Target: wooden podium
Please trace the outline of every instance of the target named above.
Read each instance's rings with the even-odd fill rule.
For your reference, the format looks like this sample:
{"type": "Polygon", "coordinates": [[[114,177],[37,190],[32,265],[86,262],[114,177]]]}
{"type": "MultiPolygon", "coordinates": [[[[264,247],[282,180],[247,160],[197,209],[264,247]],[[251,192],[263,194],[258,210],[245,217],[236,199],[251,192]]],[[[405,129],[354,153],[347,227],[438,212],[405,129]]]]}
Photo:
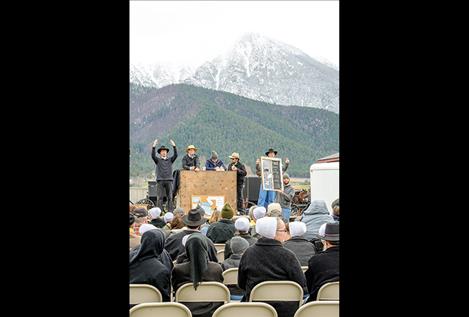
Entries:
{"type": "Polygon", "coordinates": [[[192,196],[196,195],[205,196],[224,196],[224,202],[229,203],[234,210],[236,210],[236,187],[237,179],[235,171],[202,171],[197,172],[185,170],[180,171],[180,181],[179,188],[176,199],[176,207],[181,207],[187,213],[192,207],[192,196]]]}

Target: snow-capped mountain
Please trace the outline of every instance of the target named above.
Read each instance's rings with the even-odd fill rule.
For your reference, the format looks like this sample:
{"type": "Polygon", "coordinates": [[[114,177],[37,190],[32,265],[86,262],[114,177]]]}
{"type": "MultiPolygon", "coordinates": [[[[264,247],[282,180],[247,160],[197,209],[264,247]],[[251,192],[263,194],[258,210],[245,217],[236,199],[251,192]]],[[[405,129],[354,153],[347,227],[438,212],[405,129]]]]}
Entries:
{"type": "Polygon", "coordinates": [[[228,92],[254,99],[282,105],[293,105],[317,107],[339,113],[339,71],[312,58],[300,50],[284,43],[256,34],[244,34],[227,53],[219,56],[213,60],[205,63],[196,70],[194,75],[184,81],[185,83],[228,92]]]}
{"type": "Polygon", "coordinates": [[[179,83],[192,76],[194,72],[194,70],[186,66],[182,67],[178,67],[173,65],[166,65],[156,64],[148,65],[139,64],[135,65],[130,65],[130,82],[139,84],[143,86],[150,87],[160,88],[166,86],[170,84],[179,83]]]}
{"type": "Polygon", "coordinates": [[[184,83],[232,93],[252,99],[283,105],[292,105],[316,107],[339,113],[339,73],[337,68],[327,63],[322,63],[296,48],[276,40],[257,34],[244,34],[227,52],[200,66],[193,72],[190,68],[176,69],[171,67],[159,65],[147,66],[131,66],[130,73],[130,82],[152,87],[160,88],[169,84],[184,83]]]}

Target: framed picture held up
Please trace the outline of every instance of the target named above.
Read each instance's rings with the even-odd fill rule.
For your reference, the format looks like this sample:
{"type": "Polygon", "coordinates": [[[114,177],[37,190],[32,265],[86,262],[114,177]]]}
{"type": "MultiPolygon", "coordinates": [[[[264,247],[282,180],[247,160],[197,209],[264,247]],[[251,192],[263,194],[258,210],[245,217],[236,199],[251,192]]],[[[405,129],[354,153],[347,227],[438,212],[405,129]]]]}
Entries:
{"type": "Polygon", "coordinates": [[[282,162],[281,158],[276,158],[266,157],[262,156],[260,164],[261,164],[261,179],[262,185],[264,190],[279,190],[283,191],[283,181],[282,166],[282,162]]]}

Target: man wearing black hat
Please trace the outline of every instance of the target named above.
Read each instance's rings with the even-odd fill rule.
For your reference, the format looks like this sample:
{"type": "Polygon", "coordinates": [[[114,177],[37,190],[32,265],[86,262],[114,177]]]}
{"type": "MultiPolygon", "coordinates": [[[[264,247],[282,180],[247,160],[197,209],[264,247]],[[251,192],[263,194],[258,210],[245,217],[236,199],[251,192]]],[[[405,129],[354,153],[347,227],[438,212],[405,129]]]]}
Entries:
{"type": "MultiPolygon", "coordinates": [[[[165,248],[170,255],[172,260],[176,260],[179,255],[185,252],[185,248],[182,242],[183,237],[187,235],[191,234],[195,232],[200,232],[200,226],[206,222],[206,220],[204,217],[204,210],[201,208],[195,208],[197,209],[192,209],[183,217],[183,221],[187,228],[180,232],[171,234],[168,237],[165,242],[165,248]]],[[[215,246],[211,240],[207,237],[203,236],[207,241],[208,247],[208,253],[210,261],[218,262],[217,255],[217,250],[215,246]]]]}
{"type": "Polygon", "coordinates": [[[156,165],[157,198],[157,206],[163,211],[163,198],[166,197],[167,199],[167,211],[172,212],[174,207],[173,206],[173,199],[172,188],[173,184],[172,167],[173,162],[177,159],[177,151],[176,146],[173,140],[170,140],[174,153],[172,157],[168,158],[169,149],[162,145],[157,151],[160,157],[156,156],[155,152],[155,148],[158,143],[157,139],[153,142],[152,151],[152,158],[156,165]]]}
{"type": "Polygon", "coordinates": [[[339,281],[339,221],[325,224],[325,231],[323,236],[321,236],[324,246],[324,251],[321,251],[312,256],[308,263],[308,269],[305,274],[308,290],[310,295],[307,302],[315,301],[317,298],[317,294],[321,286],[327,283],[339,281]]]}
{"type": "MultiPolygon", "coordinates": [[[[259,206],[263,206],[267,209],[269,204],[275,202],[276,198],[276,191],[264,190],[261,182],[259,193],[259,196],[257,205],[259,206]]],[[[256,172],[257,176],[261,177],[261,172],[260,159],[256,159],[256,172]]],[[[274,158],[277,154],[277,153],[278,152],[271,148],[265,153],[266,156],[274,158]]],[[[283,174],[287,169],[289,165],[289,160],[287,157],[285,160],[285,164],[283,164],[282,170],[283,174]]]]}

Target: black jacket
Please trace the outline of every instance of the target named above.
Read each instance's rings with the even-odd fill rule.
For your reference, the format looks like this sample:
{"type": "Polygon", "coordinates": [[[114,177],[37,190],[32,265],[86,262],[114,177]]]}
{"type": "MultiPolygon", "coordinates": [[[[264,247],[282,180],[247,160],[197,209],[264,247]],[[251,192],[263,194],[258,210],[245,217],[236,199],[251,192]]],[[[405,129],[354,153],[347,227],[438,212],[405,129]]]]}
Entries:
{"type": "Polygon", "coordinates": [[[164,233],[159,229],[155,229],[145,232],[142,236],[142,242],[138,248],[133,252],[129,252],[129,284],[148,284],[157,288],[162,294],[163,301],[170,301],[170,281],[172,262],[170,266],[166,266],[161,262],[160,258],[163,251],[164,241],[164,233]]]}
{"type": "Polygon", "coordinates": [[[173,162],[177,159],[177,151],[176,147],[173,147],[174,155],[165,160],[160,157],[156,156],[156,152],[155,147],[152,147],[152,152],[151,154],[152,158],[156,165],[156,179],[157,181],[168,180],[173,180],[172,173],[172,166],[173,162]]]}
{"type": "Polygon", "coordinates": [[[307,240],[300,237],[294,237],[284,243],[284,247],[292,251],[297,257],[302,267],[303,266],[308,266],[308,261],[316,252],[315,246],[307,240]]]}
{"type": "MultiPolygon", "coordinates": [[[[243,255],[239,264],[238,279],[238,286],[246,291],[242,301],[248,301],[252,288],[258,284],[265,281],[286,280],[292,281],[297,283],[306,291],[306,280],[297,258],[291,251],[283,247],[279,241],[272,239],[262,237],[252,246],[247,249],[243,255]]],[[[298,307],[298,303],[281,302],[269,302],[276,310],[279,317],[293,316],[298,307]]]]}
{"type": "Polygon", "coordinates": [[[230,219],[222,219],[210,225],[207,231],[207,232],[206,236],[215,243],[224,243],[229,239],[233,237],[236,230],[236,229],[232,220],[230,219]]]}
{"type": "Polygon", "coordinates": [[[200,162],[198,156],[196,155],[192,158],[187,154],[183,157],[182,161],[182,165],[183,169],[188,170],[190,170],[190,167],[194,166],[200,168],[200,162]]]}
{"type": "MultiPolygon", "coordinates": [[[[248,241],[249,245],[250,246],[251,246],[256,243],[258,239],[253,237],[248,233],[242,233],[240,234],[235,234],[235,236],[239,236],[243,238],[248,241]]],[[[230,239],[226,241],[224,251],[224,257],[225,261],[227,259],[233,254],[231,249],[230,242],[231,244],[231,239],[230,239]]]]}
{"type": "MultiPolygon", "coordinates": [[[[191,312],[193,317],[211,317],[213,313],[216,309],[223,304],[220,302],[187,302],[183,304],[189,308],[191,312]]],[[[186,283],[192,283],[190,272],[190,262],[185,262],[180,264],[176,264],[172,272],[172,284],[174,292],[181,286],[186,283]]],[[[223,283],[222,268],[220,264],[212,262],[208,262],[208,268],[202,276],[202,281],[213,281],[223,283]]]]}
{"type": "Polygon", "coordinates": [[[238,162],[234,164],[232,163],[229,164],[227,170],[227,171],[231,171],[232,166],[235,165],[236,168],[238,168],[237,173],[237,186],[241,186],[244,182],[244,179],[247,174],[246,169],[244,165],[238,161],[238,162]]]}
{"type": "Polygon", "coordinates": [[[229,258],[225,259],[224,262],[221,263],[221,265],[224,271],[231,268],[238,268],[242,255],[234,254],[232,254],[229,258]]]}
{"type": "Polygon", "coordinates": [[[330,282],[339,281],[339,246],[335,246],[327,249],[327,250],[319,252],[315,255],[309,260],[308,269],[305,273],[308,288],[310,295],[307,302],[315,301],[320,287],[324,284],[330,282]]]}
{"type": "MultiPolygon", "coordinates": [[[[179,254],[185,253],[185,248],[182,244],[182,239],[185,235],[193,233],[199,231],[187,230],[183,230],[183,231],[169,235],[165,242],[165,249],[167,250],[173,261],[176,260],[179,254]]],[[[207,238],[209,260],[218,263],[217,254],[217,250],[212,241],[207,238]]]]}

